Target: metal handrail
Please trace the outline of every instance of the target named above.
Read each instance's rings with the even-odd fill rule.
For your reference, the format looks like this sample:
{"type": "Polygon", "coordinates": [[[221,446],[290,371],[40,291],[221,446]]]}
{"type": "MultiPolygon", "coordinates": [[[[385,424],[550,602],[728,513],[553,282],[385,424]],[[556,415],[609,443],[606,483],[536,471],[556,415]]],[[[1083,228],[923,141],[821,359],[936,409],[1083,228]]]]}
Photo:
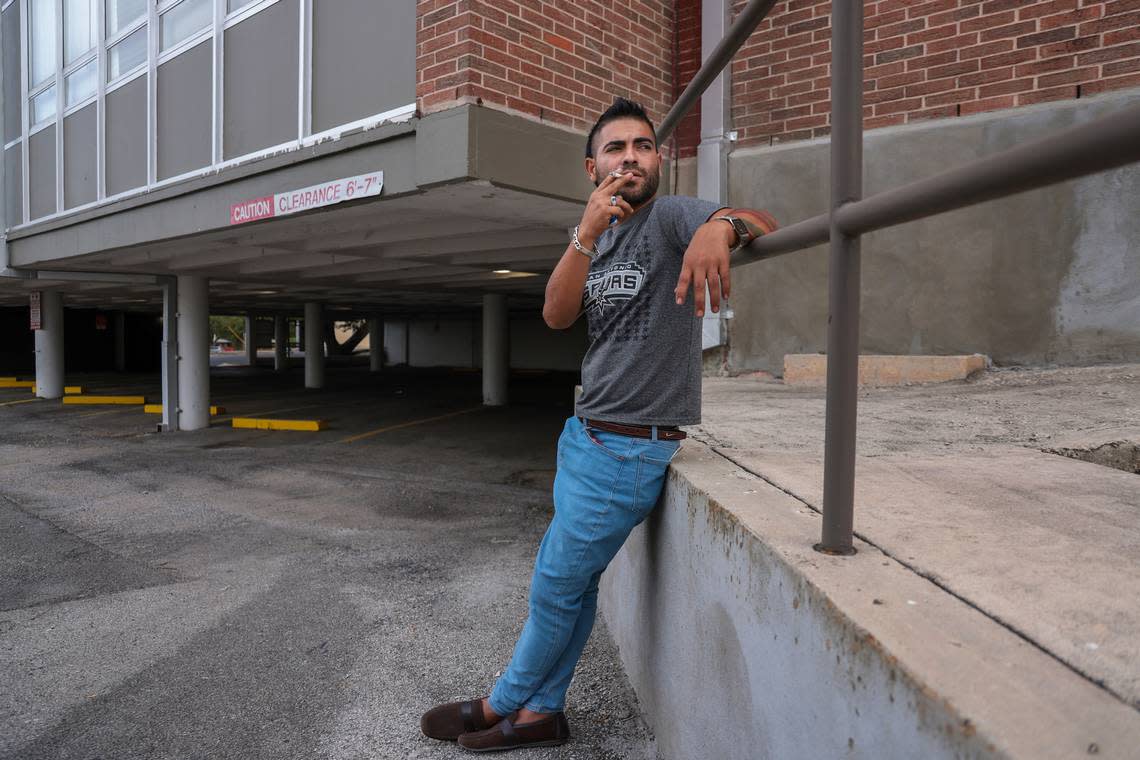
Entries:
{"type": "MultiPolygon", "coordinates": [[[[1140,161],[1140,106],[1132,106],[1085,124],[861,200],[862,150],[863,11],[861,3],[832,3],[831,138],[831,211],[785,227],[758,239],[732,257],[733,267],[809,248],[830,240],[827,400],[822,538],[814,548],[828,554],[853,554],[853,513],[858,351],[860,236],[866,233],[1140,161]]],[[[662,143],[731,59],[775,4],[773,0],[751,0],[666,116],[657,134],[662,143]]]]}

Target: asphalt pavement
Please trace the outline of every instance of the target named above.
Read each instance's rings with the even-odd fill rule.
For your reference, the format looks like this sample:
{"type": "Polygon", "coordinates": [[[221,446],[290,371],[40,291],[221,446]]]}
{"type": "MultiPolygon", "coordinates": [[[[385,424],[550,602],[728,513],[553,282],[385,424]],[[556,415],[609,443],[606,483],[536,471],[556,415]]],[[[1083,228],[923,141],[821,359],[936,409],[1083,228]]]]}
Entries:
{"type": "MultiPolygon", "coordinates": [[[[0,392],[0,759],[285,758],[454,758],[468,753],[420,735],[418,716],[436,703],[486,694],[507,660],[523,623],[533,557],[550,516],[556,438],[570,407],[573,376],[523,372],[512,379],[510,408],[482,408],[479,374],[468,372],[388,370],[380,376],[332,363],[324,391],[304,391],[301,371],[214,369],[211,401],[227,408],[206,431],[155,433],[157,417],[133,408],[63,406],[57,401],[32,401],[24,389],[0,392]],[[318,433],[236,430],[228,424],[234,414],[324,419],[329,427],[318,433]]],[[[574,738],[564,747],[528,752],[532,758],[654,758],[656,752],[603,621],[599,621],[570,691],[568,711],[574,738]]],[[[157,377],[109,374],[67,378],[93,392],[158,394],[157,377]]]]}

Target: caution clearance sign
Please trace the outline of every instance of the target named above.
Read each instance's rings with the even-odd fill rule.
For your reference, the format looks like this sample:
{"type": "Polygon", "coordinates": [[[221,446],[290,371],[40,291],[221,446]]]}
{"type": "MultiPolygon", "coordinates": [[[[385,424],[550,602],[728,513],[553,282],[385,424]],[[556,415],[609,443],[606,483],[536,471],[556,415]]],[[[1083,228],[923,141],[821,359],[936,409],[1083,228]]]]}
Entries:
{"type": "Polygon", "coordinates": [[[379,171],[347,178],[338,179],[308,187],[244,201],[231,205],[230,224],[235,225],[273,217],[286,215],[356,199],[379,195],[383,184],[383,172],[379,171]]]}

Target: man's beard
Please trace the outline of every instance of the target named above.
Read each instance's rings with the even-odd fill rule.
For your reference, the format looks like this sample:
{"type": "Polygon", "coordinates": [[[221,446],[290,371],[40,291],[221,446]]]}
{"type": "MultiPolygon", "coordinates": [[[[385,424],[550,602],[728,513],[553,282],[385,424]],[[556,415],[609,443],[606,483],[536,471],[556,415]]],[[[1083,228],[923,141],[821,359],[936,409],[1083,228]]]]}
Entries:
{"type": "MultiPolygon", "coordinates": [[[[619,190],[617,194],[632,206],[636,207],[646,202],[654,196],[659,186],[660,178],[660,170],[644,171],[638,168],[643,174],[642,178],[643,182],[639,192],[627,186],[619,190]]],[[[599,176],[599,172],[596,168],[594,183],[598,187],[605,176],[599,176]]]]}

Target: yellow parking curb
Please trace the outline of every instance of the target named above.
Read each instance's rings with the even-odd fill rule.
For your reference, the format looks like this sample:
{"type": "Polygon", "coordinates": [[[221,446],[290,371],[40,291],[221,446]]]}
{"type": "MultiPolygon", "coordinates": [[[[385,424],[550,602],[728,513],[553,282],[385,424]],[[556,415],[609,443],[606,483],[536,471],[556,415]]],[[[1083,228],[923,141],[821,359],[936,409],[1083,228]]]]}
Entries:
{"type": "Polygon", "coordinates": [[[65,395],[83,394],[83,388],[80,386],[65,386],[64,391],[65,395]]]}
{"type": "Polygon", "coordinates": [[[81,405],[145,405],[145,396],[93,396],[80,395],[78,396],[65,396],[62,400],[62,404],[81,405]]]}
{"type": "Polygon", "coordinates": [[[0,388],[35,388],[35,381],[26,381],[4,378],[0,380],[0,388]]]}
{"type": "MultiPolygon", "coordinates": [[[[148,414],[161,414],[163,411],[163,404],[146,404],[144,407],[144,412],[148,414]]],[[[226,412],[225,408],[220,406],[212,405],[209,412],[210,416],[217,416],[226,412]]]]}
{"type": "Polygon", "coordinates": [[[324,422],[320,420],[291,420],[260,418],[246,418],[234,417],[232,421],[232,428],[295,431],[320,431],[324,426],[324,422]]]}

